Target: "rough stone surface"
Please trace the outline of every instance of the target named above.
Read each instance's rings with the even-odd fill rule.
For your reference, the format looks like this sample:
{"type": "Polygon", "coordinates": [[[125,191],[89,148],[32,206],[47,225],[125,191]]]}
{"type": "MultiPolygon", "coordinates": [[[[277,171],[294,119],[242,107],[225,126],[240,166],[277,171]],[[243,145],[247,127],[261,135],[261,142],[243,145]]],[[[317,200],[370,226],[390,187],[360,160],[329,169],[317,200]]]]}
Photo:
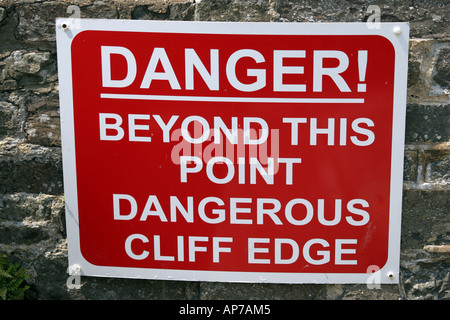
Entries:
{"type": "Polygon", "coordinates": [[[0,0],[0,251],[8,254],[13,261],[21,262],[31,276],[26,280],[32,288],[26,297],[34,299],[344,299],[450,299],[450,253],[442,248],[450,246],[450,94],[449,89],[450,25],[450,1],[413,0],[408,2],[397,0],[368,1],[296,0],[113,0],[109,1],[87,0],[74,1],[0,0]],[[370,289],[365,285],[329,285],[247,284],[168,281],[81,277],[81,289],[67,289],[67,247],[65,220],[55,36],[55,17],[79,16],[83,18],[178,20],[298,22],[363,22],[373,18],[374,12],[367,9],[372,4],[379,5],[381,21],[404,21],[410,23],[411,31],[407,97],[402,230],[401,241],[401,277],[399,285],[383,285],[378,289],[370,289]]]}
{"type": "Polygon", "coordinates": [[[415,38],[448,38],[449,32],[448,26],[449,24],[450,8],[448,0],[435,2],[436,1],[412,1],[408,2],[397,0],[383,0],[374,2],[369,0],[355,1],[341,1],[337,4],[332,1],[298,0],[277,1],[277,10],[280,14],[280,20],[285,21],[312,22],[335,22],[358,21],[367,21],[369,17],[374,12],[368,12],[369,6],[375,4],[379,6],[381,11],[381,21],[388,22],[409,22],[411,27],[411,36],[415,38]]]}
{"type": "Polygon", "coordinates": [[[271,2],[266,0],[253,0],[249,1],[241,0],[222,0],[218,1],[204,1],[200,2],[196,11],[196,17],[198,20],[213,21],[242,21],[247,22],[272,21],[272,17],[270,8],[271,6],[271,2]]]}
{"type": "Polygon", "coordinates": [[[433,40],[415,39],[410,40],[409,60],[408,81],[408,98],[410,103],[414,102],[421,104],[425,103],[442,104],[449,104],[449,97],[448,84],[445,84],[445,74],[448,62],[445,54],[450,47],[448,35],[446,38],[433,40]]]}
{"type": "Polygon", "coordinates": [[[449,141],[450,137],[449,115],[450,113],[450,104],[442,105],[429,105],[407,104],[406,131],[406,142],[431,142],[436,143],[449,141]]]}
{"type": "Polygon", "coordinates": [[[173,3],[164,1],[165,2],[159,2],[153,3],[149,5],[139,5],[134,8],[131,13],[131,19],[144,20],[173,20],[186,21],[193,20],[194,18],[195,11],[193,3],[189,1],[182,1],[173,3]]]}
{"type": "Polygon", "coordinates": [[[449,92],[450,88],[450,47],[445,47],[438,52],[437,57],[435,64],[435,68],[433,78],[434,81],[448,92],[449,92]]]}

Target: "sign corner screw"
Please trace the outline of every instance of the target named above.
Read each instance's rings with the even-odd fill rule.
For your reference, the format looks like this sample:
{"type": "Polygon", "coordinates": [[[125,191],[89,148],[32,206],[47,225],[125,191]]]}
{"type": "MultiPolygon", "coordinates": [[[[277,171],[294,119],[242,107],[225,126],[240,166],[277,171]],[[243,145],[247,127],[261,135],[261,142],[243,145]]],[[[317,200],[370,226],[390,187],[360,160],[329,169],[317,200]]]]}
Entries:
{"type": "Polygon", "coordinates": [[[64,31],[67,31],[69,28],[69,26],[67,22],[61,22],[58,27],[64,31]]]}
{"type": "Polygon", "coordinates": [[[70,267],[74,274],[80,274],[81,272],[81,266],[78,264],[74,264],[70,266],[70,267]]]}

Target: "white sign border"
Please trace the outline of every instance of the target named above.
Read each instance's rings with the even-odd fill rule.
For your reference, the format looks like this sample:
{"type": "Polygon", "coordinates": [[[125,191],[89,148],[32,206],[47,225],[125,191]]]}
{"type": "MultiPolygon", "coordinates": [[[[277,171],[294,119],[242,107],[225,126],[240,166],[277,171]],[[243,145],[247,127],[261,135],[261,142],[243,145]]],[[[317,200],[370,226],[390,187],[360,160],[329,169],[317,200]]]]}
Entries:
{"type": "Polygon", "coordinates": [[[192,281],[213,281],[255,283],[360,283],[395,284],[399,282],[400,241],[403,180],[404,135],[405,129],[409,27],[408,23],[381,23],[377,24],[357,23],[300,23],[242,22],[196,22],[88,19],[56,18],[56,29],[60,104],[62,150],[67,235],[68,241],[69,273],[89,276],[192,281]],[[314,35],[380,35],[389,40],[395,49],[395,61],[391,169],[391,184],[389,225],[388,258],[386,263],[380,270],[373,273],[298,273],[202,271],[97,266],[90,263],[81,255],[79,234],[74,129],[71,54],[71,42],[77,34],[87,30],[176,33],[221,34],[314,35]]]}

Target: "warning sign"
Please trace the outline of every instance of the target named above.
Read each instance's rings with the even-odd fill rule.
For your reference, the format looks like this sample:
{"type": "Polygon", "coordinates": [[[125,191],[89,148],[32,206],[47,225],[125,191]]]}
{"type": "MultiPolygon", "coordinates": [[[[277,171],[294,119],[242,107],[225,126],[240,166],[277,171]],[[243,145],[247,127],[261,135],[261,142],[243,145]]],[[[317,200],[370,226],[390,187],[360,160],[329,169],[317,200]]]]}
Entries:
{"type": "Polygon", "coordinates": [[[368,28],[365,24],[231,23],[82,20],[72,27],[70,22],[59,18],[57,25],[58,64],[60,82],[63,155],[70,265],[78,265],[82,275],[206,281],[313,283],[364,283],[374,278],[381,283],[397,283],[398,277],[404,132],[407,70],[408,26],[402,23],[381,24],[379,29],[368,28]]]}

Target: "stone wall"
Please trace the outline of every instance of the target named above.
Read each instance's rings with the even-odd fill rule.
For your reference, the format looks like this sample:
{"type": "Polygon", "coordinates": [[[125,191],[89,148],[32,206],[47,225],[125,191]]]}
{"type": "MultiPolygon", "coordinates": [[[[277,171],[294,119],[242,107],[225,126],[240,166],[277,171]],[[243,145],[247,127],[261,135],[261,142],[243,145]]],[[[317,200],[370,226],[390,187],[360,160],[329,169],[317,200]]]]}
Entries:
{"type": "Polygon", "coordinates": [[[104,1],[84,0],[78,1],[0,0],[0,252],[6,252],[13,261],[20,261],[31,275],[27,281],[33,287],[26,297],[45,299],[450,299],[450,215],[450,6],[450,1],[416,0],[412,1],[388,0],[371,1],[295,0],[196,0],[122,0],[104,1]],[[56,17],[68,17],[67,7],[74,4],[80,7],[81,18],[237,21],[306,22],[366,22],[370,14],[366,12],[369,5],[376,4],[381,8],[381,21],[408,21],[411,27],[404,177],[404,192],[401,255],[401,279],[399,285],[382,285],[380,289],[370,289],[365,285],[309,285],[247,284],[161,281],[82,277],[80,290],[66,288],[67,253],[60,134],[58,86],[54,21],[56,17]]]}

